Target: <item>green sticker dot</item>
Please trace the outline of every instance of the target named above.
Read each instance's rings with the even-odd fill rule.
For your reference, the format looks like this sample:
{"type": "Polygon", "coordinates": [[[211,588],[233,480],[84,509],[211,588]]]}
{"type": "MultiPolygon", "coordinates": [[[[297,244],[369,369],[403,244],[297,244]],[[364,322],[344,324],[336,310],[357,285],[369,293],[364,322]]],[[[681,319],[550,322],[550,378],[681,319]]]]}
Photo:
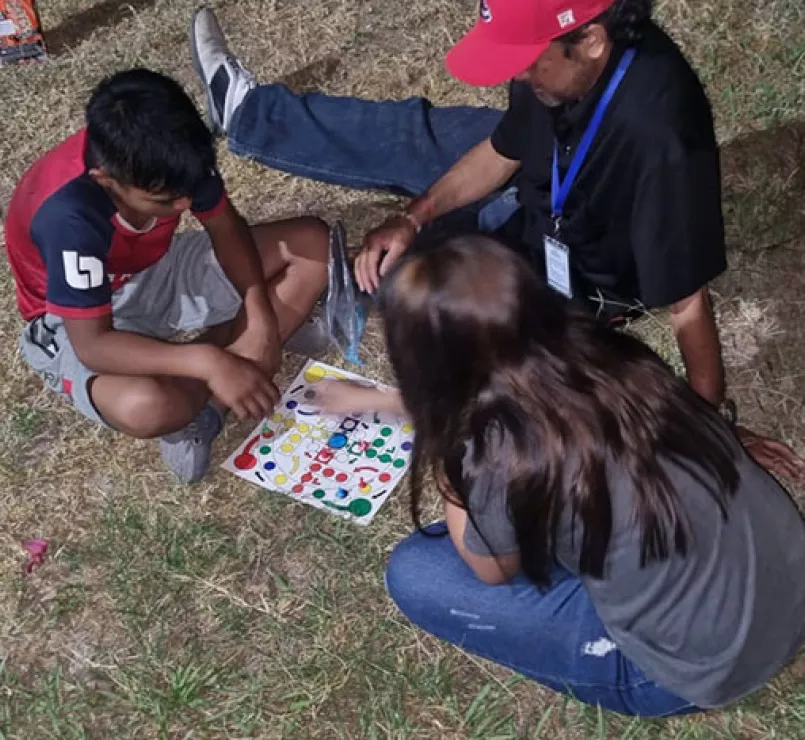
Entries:
{"type": "Polygon", "coordinates": [[[388,427],[383,427],[385,428],[382,428],[380,433],[383,437],[387,437],[391,436],[392,432],[392,429],[388,427]]]}
{"type": "Polygon", "coordinates": [[[393,466],[397,468],[402,468],[406,465],[406,461],[403,459],[397,459],[393,462],[393,466]]]}
{"type": "Polygon", "coordinates": [[[373,446],[378,448],[384,446],[385,444],[385,440],[381,438],[378,438],[373,441],[373,446]]]}
{"type": "Polygon", "coordinates": [[[372,505],[370,501],[366,499],[355,499],[350,503],[349,508],[350,513],[357,517],[366,516],[372,510],[372,505]]]}
{"type": "Polygon", "coordinates": [[[271,453],[271,447],[269,446],[262,446],[259,451],[261,455],[267,455],[271,453]]]}
{"type": "Polygon", "coordinates": [[[376,457],[378,453],[375,449],[370,448],[368,449],[367,449],[365,453],[366,457],[370,458],[374,458],[376,457]]]}
{"type": "Polygon", "coordinates": [[[316,489],[312,494],[314,498],[319,499],[323,499],[326,495],[324,490],[320,489],[316,489]]]}
{"type": "Polygon", "coordinates": [[[391,455],[385,454],[378,456],[378,460],[383,463],[387,464],[392,462],[392,458],[391,455]]]}

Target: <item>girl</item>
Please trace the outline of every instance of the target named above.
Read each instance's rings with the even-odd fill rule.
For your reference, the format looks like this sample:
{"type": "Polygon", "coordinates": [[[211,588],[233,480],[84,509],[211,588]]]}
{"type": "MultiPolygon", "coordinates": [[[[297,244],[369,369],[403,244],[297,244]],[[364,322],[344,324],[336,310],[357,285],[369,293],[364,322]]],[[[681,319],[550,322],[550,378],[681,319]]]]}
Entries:
{"type": "Polygon", "coordinates": [[[417,431],[413,460],[411,508],[418,531],[393,550],[386,577],[389,594],[408,618],[431,633],[580,700],[633,716],[666,716],[726,705],[763,686],[793,657],[805,636],[805,523],[787,493],[748,456],[725,421],[639,340],[601,325],[544,287],[516,254],[486,238],[473,235],[402,261],[380,295],[388,349],[400,390],[396,395],[340,383],[330,384],[321,394],[324,410],[393,409],[409,414],[417,431]],[[418,521],[424,480],[434,471],[444,500],[445,523],[423,529],[418,521]]]}

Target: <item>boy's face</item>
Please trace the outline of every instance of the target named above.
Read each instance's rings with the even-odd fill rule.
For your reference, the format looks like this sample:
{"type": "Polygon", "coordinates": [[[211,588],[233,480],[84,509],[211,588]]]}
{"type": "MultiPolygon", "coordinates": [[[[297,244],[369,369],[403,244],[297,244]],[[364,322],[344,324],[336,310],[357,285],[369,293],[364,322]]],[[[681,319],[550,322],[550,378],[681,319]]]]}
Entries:
{"type": "Polygon", "coordinates": [[[192,203],[191,198],[187,196],[179,196],[169,193],[154,193],[129,185],[124,185],[101,169],[92,169],[88,172],[92,178],[107,191],[119,207],[148,218],[157,217],[170,217],[179,215],[190,208],[192,203]]]}

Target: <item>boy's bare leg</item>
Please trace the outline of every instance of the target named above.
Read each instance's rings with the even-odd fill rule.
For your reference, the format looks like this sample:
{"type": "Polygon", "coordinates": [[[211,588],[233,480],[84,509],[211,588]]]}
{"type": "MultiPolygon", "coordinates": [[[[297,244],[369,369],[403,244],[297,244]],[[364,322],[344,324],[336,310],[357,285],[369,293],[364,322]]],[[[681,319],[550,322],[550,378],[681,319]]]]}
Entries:
{"type": "MultiPolygon", "coordinates": [[[[329,250],[329,229],[318,219],[305,217],[272,223],[258,224],[252,229],[262,262],[267,293],[277,317],[279,333],[283,342],[294,332],[310,313],[326,285],[329,250]]],[[[211,396],[205,382],[180,378],[102,375],[91,380],[90,392],[92,400],[102,417],[115,429],[135,437],[149,438],[180,435],[201,413],[211,396]]],[[[242,312],[231,323],[211,328],[201,340],[221,346],[228,346],[236,342],[246,323],[242,312]]],[[[221,421],[220,413],[207,414],[210,429],[206,432],[193,429],[193,440],[201,439],[207,448],[206,457],[208,462],[209,444],[220,431],[221,421]]],[[[193,466],[193,474],[179,476],[187,480],[200,478],[199,470],[208,463],[193,466]]]]}

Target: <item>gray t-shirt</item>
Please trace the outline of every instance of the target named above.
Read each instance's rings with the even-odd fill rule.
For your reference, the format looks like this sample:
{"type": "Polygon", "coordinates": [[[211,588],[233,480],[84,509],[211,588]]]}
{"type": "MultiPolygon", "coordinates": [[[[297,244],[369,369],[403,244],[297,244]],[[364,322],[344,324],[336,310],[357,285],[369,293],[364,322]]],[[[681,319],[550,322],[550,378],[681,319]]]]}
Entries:
{"type": "MultiPolygon", "coordinates": [[[[677,465],[663,464],[687,514],[692,535],[685,558],[674,553],[667,560],[640,567],[640,531],[630,522],[635,491],[624,472],[611,463],[608,473],[613,509],[613,525],[603,581],[581,575],[578,568],[580,536],[571,537],[571,513],[564,515],[556,546],[559,564],[582,579],[603,623],[621,651],[659,685],[698,706],[708,708],[728,704],[763,686],[792,658],[805,639],[805,522],[788,494],[768,473],[755,464],[741,448],[738,466],[741,481],[734,498],[729,501],[726,522],[716,502],[699,482],[677,465]]],[[[469,552],[479,555],[508,554],[520,549],[507,510],[505,492],[493,472],[479,478],[470,494],[470,508],[478,528],[468,521],[464,541],[469,552]]]]}

